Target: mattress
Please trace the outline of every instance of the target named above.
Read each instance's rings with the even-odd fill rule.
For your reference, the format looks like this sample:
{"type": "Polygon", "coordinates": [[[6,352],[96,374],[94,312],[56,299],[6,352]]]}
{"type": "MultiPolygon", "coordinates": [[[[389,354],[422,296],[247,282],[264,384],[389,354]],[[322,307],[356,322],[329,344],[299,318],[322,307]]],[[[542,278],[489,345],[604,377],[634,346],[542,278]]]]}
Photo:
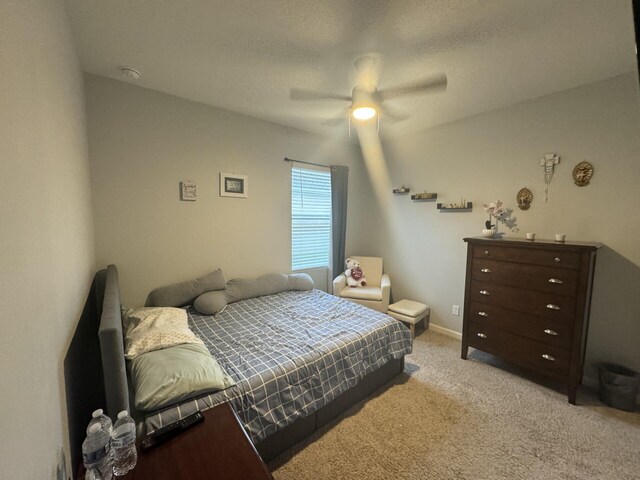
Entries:
{"type": "Polygon", "coordinates": [[[411,352],[412,342],[410,331],[400,322],[384,314],[317,290],[307,291],[290,291],[245,300],[228,305],[224,311],[215,316],[201,315],[192,307],[187,308],[189,326],[204,343],[221,366],[236,382],[235,386],[223,391],[201,396],[146,416],[145,423],[148,432],[178,420],[198,410],[204,410],[229,401],[244,425],[253,442],[257,443],[300,418],[311,414],[356,384],[366,375],[381,367],[391,359],[398,359],[411,352]]]}

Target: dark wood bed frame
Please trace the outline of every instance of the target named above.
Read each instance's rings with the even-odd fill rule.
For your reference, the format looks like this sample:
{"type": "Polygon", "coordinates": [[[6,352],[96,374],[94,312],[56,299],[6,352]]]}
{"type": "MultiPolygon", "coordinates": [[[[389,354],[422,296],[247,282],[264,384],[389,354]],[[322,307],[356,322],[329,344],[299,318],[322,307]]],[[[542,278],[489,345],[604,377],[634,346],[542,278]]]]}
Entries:
{"type": "MultiPolygon", "coordinates": [[[[65,378],[67,397],[70,440],[72,452],[72,471],[77,472],[81,458],[80,451],[86,425],[94,408],[107,407],[106,411],[112,418],[118,413],[108,405],[120,405],[126,401],[133,410],[132,402],[128,401],[128,392],[123,394],[127,397],[122,399],[122,380],[103,362],[105,345],[99,332],[108,321],[107,316],[111,315],[111,323],[116,312],[120,312],[120,298],[117,277],[117,268],[110,264],[107,269],[99,271],[95,277],[91,292],[65,360],[65,378]],[[113,399],[112,391],[120,391],[118,398],[113,399]],[[102,359],[97,353],[102,349],[102,359]]],[[[268,461],[310,435],[390,381],[404,370],[404,358],[391,360],[377,370],[365,376],[358,384],[315,412],[294,422],[256,445],[258,451],[264,460],[268,461]]],[[[123,355],[118,370],[126,363],[123,355]]]]}

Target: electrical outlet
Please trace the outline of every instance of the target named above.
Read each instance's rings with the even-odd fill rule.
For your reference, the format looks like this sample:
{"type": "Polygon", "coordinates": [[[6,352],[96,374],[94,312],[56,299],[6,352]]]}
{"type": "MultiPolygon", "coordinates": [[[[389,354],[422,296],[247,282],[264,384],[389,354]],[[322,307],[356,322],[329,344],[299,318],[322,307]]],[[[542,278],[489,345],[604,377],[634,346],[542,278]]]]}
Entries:
{"type": "Polygon", "coordinates": [[[460,312],[460,306],[458,305],[453,305],[452,308],[452,314],[458,316],[459,316],[460,312]]]}

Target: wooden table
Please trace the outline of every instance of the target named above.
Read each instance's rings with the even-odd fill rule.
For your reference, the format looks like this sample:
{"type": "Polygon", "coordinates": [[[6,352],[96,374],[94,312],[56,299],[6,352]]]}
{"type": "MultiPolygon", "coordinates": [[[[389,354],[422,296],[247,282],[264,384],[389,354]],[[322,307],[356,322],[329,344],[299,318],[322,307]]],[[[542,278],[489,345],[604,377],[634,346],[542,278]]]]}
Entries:
{"type": "Polygon", "coordinates": [[[271,473],[258,454],[235,413],[229,405],[225,403],[203,412],[205,420],[175,437],[144,453],[139,448],[137,466],[123,478],[127,480],[142,480],[177,479],[181,478],[193,480],[273,480],[271,473]]]}

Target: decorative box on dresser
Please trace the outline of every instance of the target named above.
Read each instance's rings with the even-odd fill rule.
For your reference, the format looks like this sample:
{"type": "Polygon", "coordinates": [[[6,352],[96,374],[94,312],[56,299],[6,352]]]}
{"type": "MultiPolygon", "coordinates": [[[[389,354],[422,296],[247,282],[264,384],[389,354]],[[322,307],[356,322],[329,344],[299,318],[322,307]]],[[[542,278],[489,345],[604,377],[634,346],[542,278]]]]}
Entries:
{"type": "Polygon", "coordinates": [[[468,245],[462,344],[462,358],[466,359],[469,346],[503,358],[516,365],[563,382],[567,385],[569,402],[575,405],[577,388],[582,378],[596,252],[600,245],[596,243],[562,243],[541,240],[492,239],[480,238],[464,238],[468,245]]]}

